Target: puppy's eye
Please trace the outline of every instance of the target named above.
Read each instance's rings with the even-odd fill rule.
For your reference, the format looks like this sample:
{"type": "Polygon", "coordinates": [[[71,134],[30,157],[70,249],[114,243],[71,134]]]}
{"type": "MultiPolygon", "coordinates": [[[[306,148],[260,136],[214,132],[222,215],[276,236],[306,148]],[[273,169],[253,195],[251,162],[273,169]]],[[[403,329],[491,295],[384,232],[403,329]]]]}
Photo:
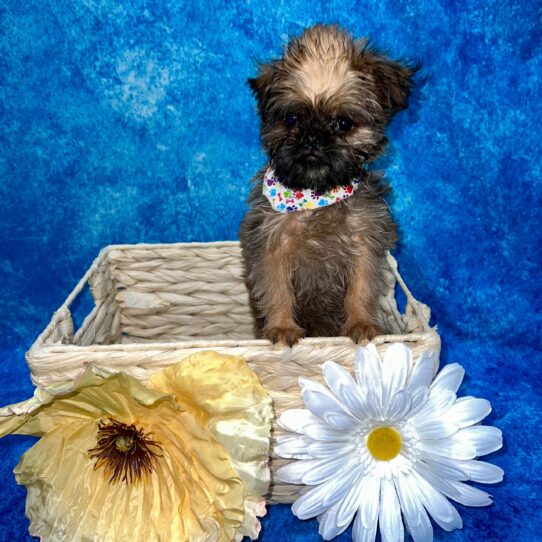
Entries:
{"type": "Polygon", "coordinates": [[[348,117],[339,117],[337,120],[337,126],[341,131],[346,132],[350,131],[352,128],[354,124],[352,120],[348,117]]]}
{"type": "Polygon", "coordinates": [[[292,112],[288,112],[285,116],[285,123],[287,127],[292,128],[296,126],[298,121],[298,117],[293,113],[292,112]]]}

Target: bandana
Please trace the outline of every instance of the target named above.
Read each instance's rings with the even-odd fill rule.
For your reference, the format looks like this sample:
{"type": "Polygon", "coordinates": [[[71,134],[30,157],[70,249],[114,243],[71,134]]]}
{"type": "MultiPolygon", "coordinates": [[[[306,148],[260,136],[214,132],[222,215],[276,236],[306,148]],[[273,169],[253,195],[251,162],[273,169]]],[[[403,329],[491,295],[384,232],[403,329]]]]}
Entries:
{"type": "Polygon", "coordinates": [[[357,189],[360,183],[359,179],[353,179],[349,184],[337,186],[330,190],[324,192],[311,189],[295,190],[287,188],[276,178],[272,169],[268,169],[264,175],[263,186],[263,193],[275,210],[282,213],[301,211],[309,209],[314,209],[330,205],[343,200],[351,196],[357,189]]]}

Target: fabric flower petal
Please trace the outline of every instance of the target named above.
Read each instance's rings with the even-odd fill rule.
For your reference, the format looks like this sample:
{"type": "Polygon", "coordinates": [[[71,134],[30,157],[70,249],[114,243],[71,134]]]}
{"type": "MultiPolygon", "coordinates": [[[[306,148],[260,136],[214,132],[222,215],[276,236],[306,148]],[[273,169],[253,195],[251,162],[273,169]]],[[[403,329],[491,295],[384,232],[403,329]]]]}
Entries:
{"type": "Polygon", "coordinates": [[[404,539],[404,530],[401,518],[401,512],[395,487],[392,480],[384,477],[381,481],[381,499],[379,509],[379,526],[382,542],[402,542],[404,539]]]}
{"type": "Polygon", "coordinates": [[[456,363],[452,363],[444,366],[434,380],[431,386],[432,390],[449,390],[455,394],[458,390],[462,382],[465,372],[462,366],[456,363]]]}
{"type": "Polygon", "coordinates": [[[374,393],[378,399],[380,406],[382,401],[382,373],[380,357],[376,348],[371,342],[366,347],[362,347],[357,350],[355,357],[355,372],[358,383],[363,391],[365,396],[369,390],[374,393]]]}
{"type": "Polygon", "coordinates": [[[307,519],[319,515],[324,512],[342,498],[351,486],[357,475],[357,471],[348,467],[338,471],[336,477],[320,485],[316,486],[297,499],[292,506],[292,512],[300,519],[307,519]]]}
{"type": "Polygon", "coordinates": [[[361,521],[364,528],[370,531],[376,523],[378,519],[380,496],[380,492],[381,486],[379,477],[374,476],[370,476],[365,480],[364,487],[366,497],[361,503],[359,515],[360,515],[361,521]]]}
{"type": "Polygon", "coordinates": [[[295,432],[302,433],[304,428],[310,425],[324,425],[323,421],[308,410],[306,409],[288,409],[281,414],[281,415],[277,420],[278,425],[285,429],[295,432]]]}
{"type": "Polygon", "coordinates": [[[395,343],[388,347],[384,355],[382,366],[382,405],[384,414],[387,415],[389,410],[392,397],[397,393],[403,390],[412,370],[412,352],[400,343],[395,343]]]}
{"type": "MultiPolygon", "coordinates": [[[[276,438],[277,442],[275,446],[275,453],[281,457],[292,459],[311,459],[313,456],[307,452],[307,447],[311,444],[312,440],[305,437],[293,437],[289,435],[282,435],[276,438]]],[[[337,446],[333,445],[333,450],[335,450],[337,446]]]]}
{"type": "Polygon", "coordinates": [[[466,442],[459,442],[454,438],[456,435],[444,439],[440,439],[432,441],[420,441],[419,447],[422,451],[447,458],[462,460],[469,460],[474,459],[477,455],[476,448],[472,443],[466,442]]]}
{"type": "Polygon", "coordinates": [[[435,522],[443,529],[447,531],[451,531],[462,527],[462,520],[454,506],[436,489],[414,470],[411,474],[413,482],[411,487],[435,522]]]}
{"type": "Polygon", "coordinates": [[[419,357],[414,365],[408,385],[408,390],[413,394],[419,387],[424,387],[428,388],[430,385],[438,365],[438,354],[434,352],[423,352],[419,357]]]}
{"type": "Polygon", "coordinates": [[[339,453],[331,459],[327,458],[294,462],[282,467],[277,471],[277,475],[282,482],[294,484],[316,485],[324,482],[337,475],[338,472],[345,468],[345,463],[343,455],[339,453]]]}
{"type": "Polygon", "coordinates": [[[201,374],[188,392],[182,388],[198,370],[187,365],[174,365],[156,377],[157,386],[147,386],[121,373],[112,375],[97,374],[89,369],[72,384],[38,391],[26,406],[21,404],[0,411],[0,434],[12,432],[42,436],[40,440],[24,454],[15,470],[17,481],[28,486],[27,509],[31,521],[30,532],[46,541],[98,540],[171,541],[239,541],[246,535],[256,538],[260,528],[257,516],[266,513],[263,498],[269,479],[267,467],[271,409],[269,397],[246,366],[207,356],[197,364],[200,371],[214,373],[215,388],[209,376],[203,385],[201,374]],[[230,393],[225,389],[232,383],[230,393]]]}
{"type": "Polygon", "coordinates": [[[343,367],[332,361],[328,361],[323,364],[322,371],[327,384],[336,397],[348,408],[349,412],[359,419],[363,419],[367,417],[368,413],[359,389],[356,383],[352,377],[343,367]]]}
{"type": "MultiPolygon", "coordinates": [[[[162,457],[156,461],[156,470],[141,483],[129,486],[122,483],[110,484],[88,456],[88,450],[96,444],[96,418],[85,417],[74,423],[60,423],[45,434],[22,458],[15,471],[17,481],[29,488],[27,505],[31,523],[30,532],[47,540],[68,540],[97,538],[107,541],[124,539],[143,540],[158,540],[165,536],[171,540],[186,540],[188,536],[204,536],[209,528],[219,540],[231,540],[242,523],[244,492],[243,485],[220,446],[188,413],[179,413],[172,401],[154,393],[156,400],[151,410],[126,393],[127,388],[140,389],[140,385],[121,375],[116,375],[100,385],[82,389],[80,393],[54,403],[34,414],[45,420],[50,416],[57,419],[61,408],[66,409],[71,405],[73,412],[89,411],[93,402],[101,406],[97,413],[104,414],[101,409],[110,408],[107,414],[141,425],[152,424],[153,437],[162,447],[162,457]],[[144,508],[138,513],[152,521],[126,521],[126,517],[132,517],[135,502],[144,508]],[[169,499],[155,492],[163,487],[175,490],[169,499]],[[52,457],[62,458],[62,469],[53,461],[52,457]],[[115,410],[112,399],[124,399],[115,410]],[[184,482],[170,486],[172,476],[184,482]],[[72,507],[74,502],[82,503],[77,508],[72,507]],[[190,483],[195,475],[198,483],[190,483]],[[175,502],[184,503],[180,509],[175,502]],[[177,453],[180,442],[183,448],[177,453]]],[[[145,392],[143,399],[147,400],[151,395],[145,392]]]]}
{"type": "Polygon", "coordinates": [[[439,419],[430,419],[424,422],[418,422],[414,425],[418,438],[423,439],[440,439],[452,436],[460,429],[455,424],[445,423],[439,419]]]}
{"type": "Polygon", "coordinates": [[[457,434],[450,438],[456,443],[457,447],[462,446],[472,446],[476,451],[476,456],[482,456],[498,450],[502,447],[502,433],[500,429],[490,426],[475,425],[461,429],[457,434]]]}
{"type": "Polygon", "coordinates": [[[462,428],[478,423],[486,417],[491,411],[491,406],[488,400],[471,397],[461,397],[451,406],[445,417],[446,421],[457,425],[462,428]]]}
{"type": "Polygon", "coordinates": [[[504,472],[503,469],[498,466],[482,461],[472,460],[464,462],[459,467],[468,475],[468,479],[478,483],[493,484],[503,481],[504,472]]]}
{"type": "Polygon", "coordinates": [[[394,394],[390,402],[388,410],[387,415],[390,420],[394,422],[402,420],[408,413],[411,408],[412,400],[410,394],[404,390],[400,390],[400,391],[394,394]]]}
{"type": "Polygon", "coordinates": [[[424,421],[433,418],[441,418],[454,403],[456,399],[455,393],[449,390],[434,390],[431,388],[429,397],[426,403],[424,404],[423,409],[418,410],[412,417],[413,422],[424,421]]]}
{"type": "Polygon", "coordinates": [[[433,539],[433,529],[426,511],[416,493],[412,489],[408,478],[403,475],[398,475],[394,480],[401,507],[405,520],[406,525],[414,541],[415,542],[431,542],[433,539]]]}
{"type": "Polygon", "coordinates": [[[421,454],[421,457],[426,464],[434,471],[436,476],[443,477],[450,480],[468,480],[469,478],[464,466],[470,462],[469,460],[463,461],[437,455],[426,452],[421,454]]]}
{"type": "Polygon", "coordinates": [[[361,514],[359,511],[355,518],[352,533],[353,542],[374,542],[376,537],[377,525],[378,525],[376,517],[373,522],[368,525],[367,527],[363,525],[361,518],[361,514]]]}
{"type": "Polygon", "coordinates": [[[301,388],[301,392],[306,406],[313,414],[323,420],[334,429],[343,430],[349,430],[354,428],[357,424],[356,420],[345,407],[326,387],[319,383],[307,379],[299,378],[301,388]]]}
{"type": "Polygon", "coordinates": [[[340,431],[334,429],[330,427],[322,420],[306,409],[291,409],[282,413],[277,421],[279,426],[289,430],[299,432],[312,439],[320,441],[329,441],[331,442],[348,440],[349,436],[340,431]]]}
{"type": "Polygon", "coordinates": [[[357,510],[358,504],[362,494],[362,478],[360,475],[345,496],[337,503],[331,507],[323,514],[318,518],[319,524],[319,532],[325,540],[329,540],[339,535],[347,529],[351,522],[357,510]]]}

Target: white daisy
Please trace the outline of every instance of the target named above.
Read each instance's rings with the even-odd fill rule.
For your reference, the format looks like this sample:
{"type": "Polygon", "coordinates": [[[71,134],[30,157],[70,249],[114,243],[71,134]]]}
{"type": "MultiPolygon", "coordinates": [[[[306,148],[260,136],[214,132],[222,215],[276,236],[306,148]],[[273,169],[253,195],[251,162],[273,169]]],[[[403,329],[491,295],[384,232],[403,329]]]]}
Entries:
{"type": "Polygon", "coordinates": [[[415,542],[424,542],[433,540],[433,530],[429,517],[447,532],[462,527],[461,517],[448,498],[467,506],[486,506],[492,502],[489,494],[463,482],[497,483],[503,479],[503,470],[497,466],[474,459],[502,448],[502,433],[497,427],[478,425],[492,410],[487,400],[470,397],[457,398],[456,394],[465,373],[459,364],[447,364],[433,380],[438,363],[436,355],[425,353],[413,365],[412,352],[402,344],[394,344],[386,350],[382,363],[374,345],[358,349],[355,359],[355,381],[345,369],[330,360],[323,365],[323,373],[327,386],[308,379],[299,380],[306,409],[290,409],[279,417],[280,426],[298,434],[279,437],[275,452],[280,456],[299,460],[280,468],[277,475],[284,483],[314,485],[293,504],[292,511],[300,520],[318,516],[320,534],[328,541],[347,529],[354,517],[353,538],[354,542],[374,542],[378,525],[383,542],[404,541],[403,521],[415,542]]]}

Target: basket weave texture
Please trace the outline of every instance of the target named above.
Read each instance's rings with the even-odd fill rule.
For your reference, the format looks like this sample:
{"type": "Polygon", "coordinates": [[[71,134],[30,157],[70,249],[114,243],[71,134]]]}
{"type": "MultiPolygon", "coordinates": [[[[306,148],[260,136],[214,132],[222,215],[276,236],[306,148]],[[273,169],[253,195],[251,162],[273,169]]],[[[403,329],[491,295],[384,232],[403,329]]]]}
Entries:
{"type": "MultiPolygon", "coordinates": [[[[89,365],[108,370],[124,372],[144,382],[157,370],[176,362],[197,351],[212,350],[245,358],[273,399],[275,414],[271,445],[284,432],[276,423],[276,418],[287,408],[304,408],[297,379],[301,376],[322,381],[321,364],[330,359],[352,371],[356,345],[347,337],[321,338],[305,338],[292,348],[272,344],[268,341],[252,339],[252,319],[242,273],[241,251],[238,242],[114,245],[105,247],[25,355],[35,384],[44,386],[73,379],[89,365]],[[79,329],[75,331],[70,308],[88,284],[95,303],[79,329]]],[[[436,330],[429,326],[430,311],[427,306],[415,300],[397,271],[397,265],[392,256],[387,256],[389,267],[385,269],[386,293],[379,301],[378,318],[380,325],[390,333],[376,337],[373,342],[381,352],[389,343],[404,342],[413,350],[415,358],[423,351],[440,352],[440,340],[436,330]],[[407,299],[405,313],[400,315],[395,297],[396,283],[407,299]]],[[[274,475],[278,468],[289,461],[271,456],[272,480],[268,502],[294,502],[303,487],[280,483],[274,475]]]]}

